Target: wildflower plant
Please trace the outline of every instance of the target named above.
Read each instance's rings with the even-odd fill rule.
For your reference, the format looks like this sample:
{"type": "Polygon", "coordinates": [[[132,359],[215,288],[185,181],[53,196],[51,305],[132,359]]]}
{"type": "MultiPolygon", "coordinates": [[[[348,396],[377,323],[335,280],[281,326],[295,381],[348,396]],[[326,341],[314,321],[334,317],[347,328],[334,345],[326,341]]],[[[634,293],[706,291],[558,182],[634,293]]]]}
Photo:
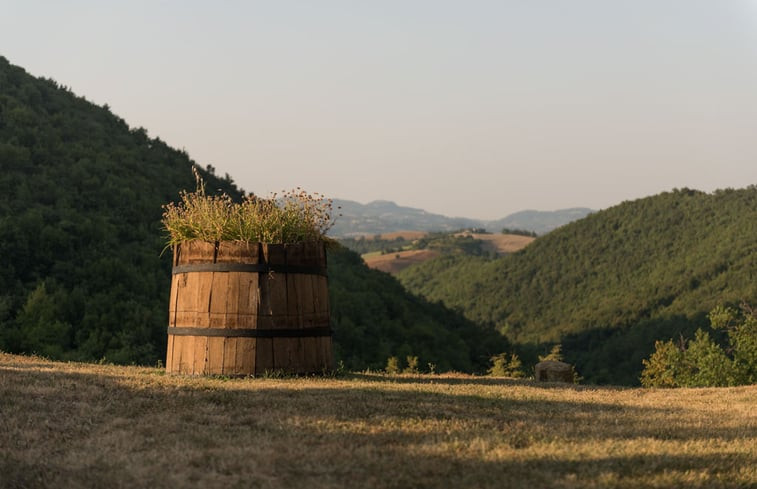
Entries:
{"type": "Polygon", "coordinates": [[[180,202],[164,205],[162,224],[168,235],[168,247],[194,239],[209,242],[232,241],[278,243],[296,243],[318,241],[331,241],[325,235],[333,225],[332,213],[333,201],[317,193],[310,194],[300,188],[263,198],[253,195],[246,196],[241,203],[234,202],[228,195],[211,196],[206,194],[204,182],[198,171],[193,167],[197,187],[194,192],[181,191],[180,202]]]}

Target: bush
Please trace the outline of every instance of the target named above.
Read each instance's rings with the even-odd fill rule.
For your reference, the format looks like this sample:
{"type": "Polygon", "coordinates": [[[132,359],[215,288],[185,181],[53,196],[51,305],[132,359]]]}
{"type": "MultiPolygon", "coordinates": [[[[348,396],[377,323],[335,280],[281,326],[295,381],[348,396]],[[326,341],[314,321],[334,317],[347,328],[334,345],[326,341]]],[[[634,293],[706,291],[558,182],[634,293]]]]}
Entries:
{"type": "Polygon", "coordinates": [[[543,356],[541,355],[538,356],[540,362],[545,361],[556,361],[563,362],[562,345],[560,344],[555,344],[552,348],[549,354],[543,356]]]}
{"type": "Polygon", "coordinates": [[[407,366],[402,372],[406,374],[418,374],[419,372],[418,365],[419,361],[417,356],[408,355],[406,358],[407,366]]]}
{"type": "Polygon", "coordinates": [[[506,353],[501,353],[501,354],[491,357],[491,366],[486,373],[491,376],[502,377],[521,378],[525,376],[525,375],[522,369],[522,363],[518,356],[515,353],[511,354],[509,361],[506,353]]]}
{"type": "Polygon", "coordinates": [[[708,332],[698,329],[693,340],[689,341],[682,338],[677,346],[672,340],[656,342],[654,352],[649,359],[643,361],[644,367],[640,380],[644,387],[691,387],[728,386],[750,384],[757,382],[757,318],[751,308],[743,305],[741,313],[735,309],[718,306],[710,312],[709,317],[713,330],[725,330],[729,342],[725,349],[712,340],[708,332]]]}
{"type": "Polygon", "coordinates": [[[395,375],[400,373],[400,369],[399,360],[396,356],[392,356],[387,359],[387,363],[385,369],[386,374],[395,375]]]}

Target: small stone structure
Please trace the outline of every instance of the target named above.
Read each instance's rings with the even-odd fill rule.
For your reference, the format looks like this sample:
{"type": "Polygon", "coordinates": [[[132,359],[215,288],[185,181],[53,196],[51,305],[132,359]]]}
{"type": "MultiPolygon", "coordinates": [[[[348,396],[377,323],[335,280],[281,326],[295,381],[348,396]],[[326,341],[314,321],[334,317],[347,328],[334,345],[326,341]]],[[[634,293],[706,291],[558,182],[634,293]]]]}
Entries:
{"type": "Polygon", "coordinates": [[[558,361],[546,360],[535,365],[535,377],[537,381],[546,382],[559,382],[574,383],[574,371],[572,365],[558,361]]]}

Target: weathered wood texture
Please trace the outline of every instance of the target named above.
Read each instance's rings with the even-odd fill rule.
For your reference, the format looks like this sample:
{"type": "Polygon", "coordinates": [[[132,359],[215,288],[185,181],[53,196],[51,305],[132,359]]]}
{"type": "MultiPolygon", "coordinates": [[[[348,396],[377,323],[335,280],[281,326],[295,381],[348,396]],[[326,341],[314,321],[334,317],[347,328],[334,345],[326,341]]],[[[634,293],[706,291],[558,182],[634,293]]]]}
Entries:
{"type": "MultiPolygon", "coordinates": [[[[213,271],[191,271],[173,274],[169,310],[169,328],[203,328],[230,330],[257,330],[266,337],[235,336],[233,331],[206,333],[199,330],[197,335],[173,334],[169,329],[166,366],[167,372],[194,375],[259,375],[267,372],[310,373],[333,369],[332,342],[330,335],[313,334],[315,330],[322,331],[330,326],[327,277],[321,274],[287,272],[213,271]]],[[[293,267],[327,268],[324,243],[307,243],[290,245],[235,242],[209,243],[192,240],[174,247],[173,266],[209,264],[237,264],[293,267]]]]}

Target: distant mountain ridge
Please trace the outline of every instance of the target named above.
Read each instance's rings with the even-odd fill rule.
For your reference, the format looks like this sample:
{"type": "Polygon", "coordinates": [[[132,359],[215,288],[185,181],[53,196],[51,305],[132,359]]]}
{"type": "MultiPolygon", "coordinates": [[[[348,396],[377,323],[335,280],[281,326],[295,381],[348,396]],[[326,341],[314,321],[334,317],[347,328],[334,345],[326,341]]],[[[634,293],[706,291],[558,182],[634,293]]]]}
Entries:
{"type": "Polygon", "coordinates": [[[594,211],[588,208],[575,208],[551,211],[524,210],[497,220],[483,220],[461,217],[450,217],[416,208],[401,206],[391,201],[379,200],[364,204],[349,200],[335,199],[334,206],[339,207],[337,220],[330,233],[336,237],[342,237],[379,234],[403,230],[436,231],[452,231],[468,228],[484,228],[491,232],[498,232],[505,228],[536,232],[542,234],[586,216],[594,211]]]}
{"type": "Polygon", "coordinates": [[[493,221],[487,221],[485,226],[487,230],[496,232],[505,228],[517,230],[533,231],[539,234],[544,234],[564,225],[583,218],[596,211],[591,209],[582,207],[549,211],[527,210],[514,213],[502,219],[493,221]]]}

